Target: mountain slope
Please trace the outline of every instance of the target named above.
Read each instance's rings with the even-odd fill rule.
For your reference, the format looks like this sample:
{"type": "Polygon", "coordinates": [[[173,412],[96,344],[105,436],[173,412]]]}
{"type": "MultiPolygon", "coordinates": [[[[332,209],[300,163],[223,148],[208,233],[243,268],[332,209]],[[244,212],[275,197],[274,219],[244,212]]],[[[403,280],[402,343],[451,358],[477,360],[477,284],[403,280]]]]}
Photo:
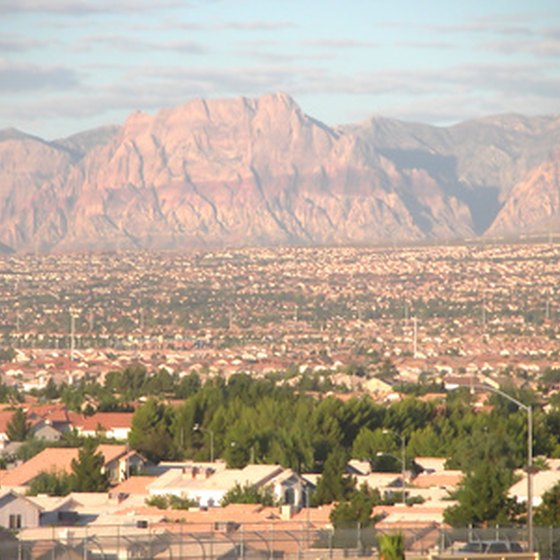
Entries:
{"type": "Polygon", "coordinates": [[[484,233],[507,202],[514,184],[545,160],[552,144],[560,137],[560,121],[548,118],[495,117],[444,128],[377,118],[361,125],[331,128],[308,116],[286,94],[271,94],[256,99],[196,100],[151,116],[140,112],[132,114],[122,127],[107,127],[50,143],[14,130],[0,131],[0,242],[17,250],[101,250],[127,248],[179,248],[189,247],[291,244],[368,244],[389,241],[459,238],[484,233]]]}
{"type": "Polygon", "coordinates": [[[560,230],[560,149],[548,160],[532,169],[529,173],[513,187],[511,194],[490,228],[489,233],[497,235],[501,234],[540,233],[560,230]]]}

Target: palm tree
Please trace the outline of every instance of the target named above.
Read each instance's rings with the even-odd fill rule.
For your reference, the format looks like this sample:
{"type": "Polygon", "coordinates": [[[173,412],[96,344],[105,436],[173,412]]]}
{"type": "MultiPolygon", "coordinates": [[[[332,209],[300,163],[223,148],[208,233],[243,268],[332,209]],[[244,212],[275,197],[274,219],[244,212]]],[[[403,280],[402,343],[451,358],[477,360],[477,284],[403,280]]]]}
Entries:
{"type": "Polygon", "coordinates": [[[405,556],[404,547],[404,538],[402,533],[398,532],[399,533],[383,533],[378,536],[378,551],[380,560],[404,560],[405,556]]]}

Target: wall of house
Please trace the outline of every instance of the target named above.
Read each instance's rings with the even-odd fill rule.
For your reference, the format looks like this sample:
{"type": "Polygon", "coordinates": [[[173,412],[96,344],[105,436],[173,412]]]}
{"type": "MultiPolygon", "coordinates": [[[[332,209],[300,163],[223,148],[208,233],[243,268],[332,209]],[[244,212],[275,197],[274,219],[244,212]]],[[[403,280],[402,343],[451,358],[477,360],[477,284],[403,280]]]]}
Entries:
{"type": "Polygon", "coordinates": [[[23,498],[15,498],[0,509],[0,526],[7,528],[9,528],[10,515],[21,515],[21,524],[22,528],[39,527],[39,508],[23,498]]]}
{"type": "Polygon", "coordinates": [[[106,431],[106,433],[107,437],[114,438],[114,439],[119,440],[125,441],[128,439],[128,435],[130,431],[130,428],[112,428],[106,431]]]}

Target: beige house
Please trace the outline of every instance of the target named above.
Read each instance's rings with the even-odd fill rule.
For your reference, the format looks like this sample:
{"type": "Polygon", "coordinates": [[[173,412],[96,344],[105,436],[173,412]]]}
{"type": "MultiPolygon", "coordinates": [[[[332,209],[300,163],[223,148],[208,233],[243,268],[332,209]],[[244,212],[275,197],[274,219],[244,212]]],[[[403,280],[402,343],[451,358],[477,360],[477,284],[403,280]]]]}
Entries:
{"type": "Polygon", "coordinates": [[[7,490],[0,493],[0,526],[12,530],[17,530],[26,528],[39,527],[41,508],[30,500],[23,496],[11,490],[7,490]]]}
{"type": "MultiPolygon", "coordinates": [[[[0,486],[14,489],[27,487],[41,472],[71,473],[71,466],[72,460],[77,460],[80,451],[76,448],[47,448],[42,451],[27,461],[12,469],[5,471],[0,471],[0,486]]],[[[111,483],[119,483],[127,479],[132,471],[136,470],[144,464],[145,460],[138,452],[131,450],[125,445],[116,445],[100,444],[97,449],[103,456],[105,461],[104,468],[107,473],[111,483]]]]}
{"type": "MultiPolygon", "coordinates": [[[[532,475],[532,498],[533,506],[538,507],[542,502],[542,498],[545,493],[553,488],[556,484],[560,483],[560,470],[548,470],[546,471],[540,471],[532,475]]],[[[511,498],[516,498],[518,502],[527,502],[527,496],[528,486],[526,473],[522,473],[522,470],[515,473],[521,475],[521,479],[517,482],[509,489],[508,494],[511,498]]]]}
{"type": "Polygon", "coordinates": [[[147,486],[150,496],[172,495],[193,500],[203,507],[219,506],[227,492],[237,485],[244,487],[248,485],[254,488],[270,488],[278,502],[293,505],[302,505],[304,501],[304,490],[305,482],[298,474],[289,469],[285,469],[278,465],[248,465],[242,469],[223,469],[215,471],[207,467],[201,468],[194,465],[189,467],[171,468],[147,486]]]}

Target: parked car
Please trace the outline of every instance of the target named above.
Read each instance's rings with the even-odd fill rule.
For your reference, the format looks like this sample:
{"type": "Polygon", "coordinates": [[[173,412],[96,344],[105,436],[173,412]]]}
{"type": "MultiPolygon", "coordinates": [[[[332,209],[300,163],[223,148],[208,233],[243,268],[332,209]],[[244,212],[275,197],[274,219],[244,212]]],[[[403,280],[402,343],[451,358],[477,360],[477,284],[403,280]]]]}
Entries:
{"type": "Polygon", "coordinates": [[[468,543],[459,549],[458,552],[463,553],[470,553],[477,554],[486,553],[490,554],[495,553],[511,553],[524,552],[522,547],[517,541],[499,540],[489,540],[485,541],[473,541],[468,543]]]}

